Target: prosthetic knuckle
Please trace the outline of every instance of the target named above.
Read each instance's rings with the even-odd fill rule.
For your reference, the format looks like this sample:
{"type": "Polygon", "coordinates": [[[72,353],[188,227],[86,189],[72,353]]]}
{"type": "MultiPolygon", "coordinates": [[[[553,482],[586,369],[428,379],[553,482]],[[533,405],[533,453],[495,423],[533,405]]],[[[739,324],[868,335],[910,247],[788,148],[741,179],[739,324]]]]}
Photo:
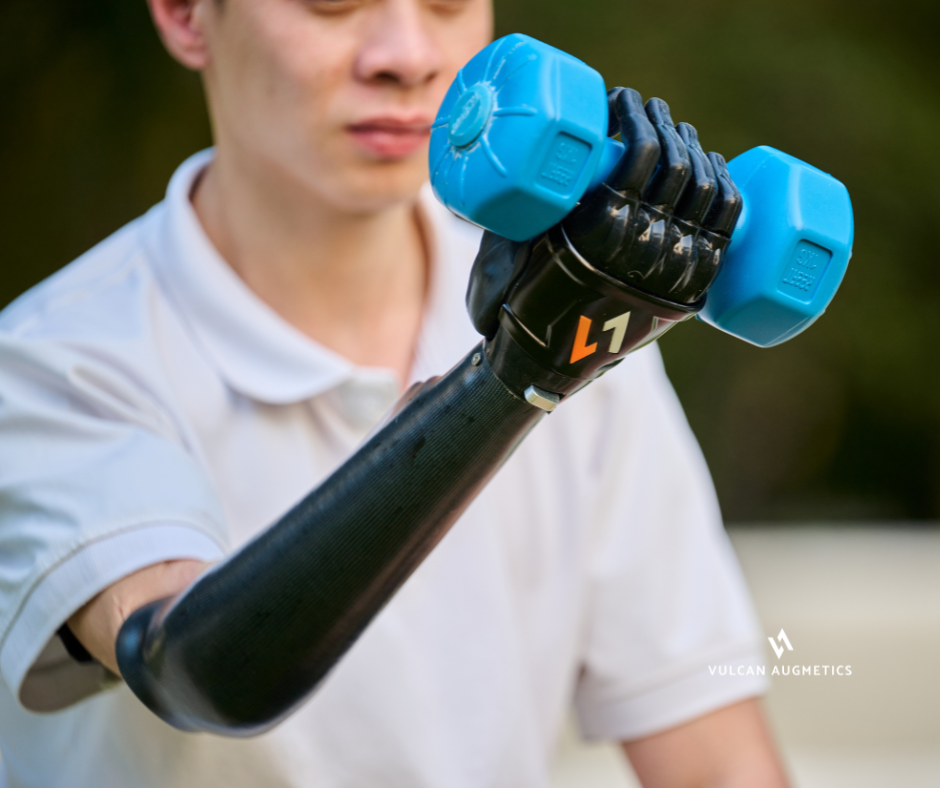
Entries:
{"type": "Polygon", "coordinates": [[[685,285],[683,294],[688,303],[694,303],[701,300],[716,277],[722,260],[722,249],[716,247],[710,234],[701,230],[695,240],[696,255],[694,267],[689,271],[689,275],[685,285]]]}
{"type": "Polygon", "coordinates": [[[686,289],[688,303],[697,302],[704,296],[720,271],[724,258],[724,252],[730,240],[706,230],[700,230],[696,238],[697,256],[695,269],[690,275],[686,289]]]}
{"type": "Polygon", "coordinates": [[[666,213],[652,205],[642,204],[637,213],[636,228],[637,232],[634,250],[629,259],[632,264],[626,278],[634,281],[645,279],[658,269],[663,256],[663,252],[669,241],[669,229],[670,219],[666,213]]]}
{"type": "Polygon", "coordinates": [[[675,222],[663,216],[650,223],[650,238],[645,249],[634,255],[634,262],[627,274],[627,280],[645,291],[669,297],[675,287],[675,283],[686,266],[684,259],[690,252],[690,239],[686,238],[675,222]]]}
{"type": "Polygon", "coordinates": [[[610,212],[605,223],[606,237],[602,239],[598,238],[600,253],[607,256],[601,258],[606,269],[612,262],[628,254],[635,237],[635,231],[637,200],[624,200],[620,205],[610,212]]]}
{"type": "Polygon", "coordinates": [[[671,296],[681,293],[695,268],[698,256],[698,249],[696,243],[698,228],[686,222],[676,219],[671,224],[669,230],[669,244],[665,250],[663,270],[664,285],[667,285],[665,292],[671,296]]]}
{"type": "Polygon", "coordinates": [[[621,213],[622,229],[620,242],[617,247],[597,250],[585,246],[580,238],[571,238],[575,248],[604,273],[620,281],[636,285],[640,285],[655,272],[663,256],[663,251],[669,242],[669,221],[667,215],[652,206],[637,201],[629,204],[629,211],[625,210],[621,213]]]}
{"type": "Polygon", "coordinates": [[[677,219],[671,224],[670,232],[673,242],[667,251],[660,267],[658,279],[644,283],[646,287],[679,303],[690,305],[701,305],[705,294],[719,272],[724,250],[728,243],[728,239],[703,229],[695,223],[677,219]]]}
{"type": "MultiPolygon", "coordinates": [[[[587,259],[606,268],[617,260],[628,255],[637,234],[638,209],[639,201],[637,196],[618,191],[605,184],[600,187],[573,211],[563,223],[568,236],[587,259]]],[[[611,272],[616,278],[617,273],[611,272]]]]}

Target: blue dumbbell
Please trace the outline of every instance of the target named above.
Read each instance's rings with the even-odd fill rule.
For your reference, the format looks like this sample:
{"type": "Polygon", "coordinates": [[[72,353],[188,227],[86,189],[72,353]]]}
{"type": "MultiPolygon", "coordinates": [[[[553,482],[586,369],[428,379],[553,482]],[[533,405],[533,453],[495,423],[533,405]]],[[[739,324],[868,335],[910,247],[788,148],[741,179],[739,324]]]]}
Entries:
{"type": "MultiPolygon", "coordinates": [[[[623,144],[608,137],[608,112],[605,83],[599,73],[571,55],[519,33],[494,41],[461,69],[445,97],[432,130],[429,158],[432,185],[438,198],[459,216],[517,242],[536,236],[562,220],[585,194],[605,180],[624,152],[623,144]]],[[[850,258],[854,232],[851,203],[845,186],[832,176],[773,148],[761,146],[734,158],[727,166],[744,199],[744,208],[719,276],[710,289],[700,318],[726,332],[762,347],[776,345],[798,334],[818,318],[832,300],[842,280],[850,258]]]]}

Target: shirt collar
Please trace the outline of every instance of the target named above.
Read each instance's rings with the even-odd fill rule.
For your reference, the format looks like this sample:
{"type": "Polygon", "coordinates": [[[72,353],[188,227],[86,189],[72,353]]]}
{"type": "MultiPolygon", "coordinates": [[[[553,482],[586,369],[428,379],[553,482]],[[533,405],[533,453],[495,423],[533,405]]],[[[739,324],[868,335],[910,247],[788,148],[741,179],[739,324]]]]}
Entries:
{"type": "MultiPolygon", "coordinates": [[[[165,200],[159,207],[146,242],[159,279],[179,309],[198,345],[230,386],[243,395],[268,404],[284,404],[302,401],[351,381],[374,382],[387,389],[393,373],[386,369],[358,367],[347,359],[303,334],[262,301],[220,256],[203,229],[189,200],[194,181],[213,157],[212,149],[194,155],[179,167],[169,183],[165,200]]],[[[419,379],[448,370],[478,339],[462,305],[469,269],[479,241],[479,231],[452,216],[433,196],[427,185],[419,197],[419,213],[429,246],[430,286],[412,375],[419,379]]]]}

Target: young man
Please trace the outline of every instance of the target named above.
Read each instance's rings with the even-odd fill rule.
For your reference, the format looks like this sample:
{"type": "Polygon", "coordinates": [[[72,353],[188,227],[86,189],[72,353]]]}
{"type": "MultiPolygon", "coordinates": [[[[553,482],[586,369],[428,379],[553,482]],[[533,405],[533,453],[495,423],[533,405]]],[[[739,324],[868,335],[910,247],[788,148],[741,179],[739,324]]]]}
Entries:
{"type": "MultiPolygon", "coordinates": [[[[749,664],[760,659],[757,627],[720,521],[707,473],[653,348],[639,352],[544,419],[306,703],[269,732],[248,740],[196,735],[167,726],[122,682],[115,640],[142,605],[180,593],[224,555],[261,534],[356,449],[408,383],[444,373],[479,341],[462,304],[480,233],[451,216],[426,193],[426,143],[434,113],[458,68],[489,41],[492,14],[487,0],[150,0],[154,21],[171,54],[204,77],[217,147],[181,165],[164,202],[12,305],[0,319],[0,770],[15,786],[545,786],[552,747],[572,697],[587,736],[620,740],[645,786],[780,786],[785,783],[755,699],[765,686],[753,677],[710,677],[707,664],[749,664]]],[[[271,578],[250,575],[237,585],[250,597],[271,578]]],[[[239,680],[246,693],[269,678],[251,670],[239,680]]],[[[251,560],[257,540],[238,554],[251,560]]]]}

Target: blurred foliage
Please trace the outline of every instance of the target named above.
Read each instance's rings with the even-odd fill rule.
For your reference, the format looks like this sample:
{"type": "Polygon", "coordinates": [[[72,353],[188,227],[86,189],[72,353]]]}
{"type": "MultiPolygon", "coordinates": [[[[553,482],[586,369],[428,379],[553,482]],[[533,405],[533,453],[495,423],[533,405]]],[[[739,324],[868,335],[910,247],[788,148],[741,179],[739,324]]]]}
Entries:
{"type": "Polygon", "coordinates": [[[602,72],[608,85],[621,84],[669,100],[675,119],[695,123],[706,146],[730,158],[758,144],[771,144],[840,177],[852,194],[857,226],[854,256],[841,291],[825,315],[809,332],[776,349],[756,349],[698,323],[668,334],[661,343],[671,375],[705,451],[728,519],[937,518],[940,513],[940,393],[940,265],[932,253],[940,208],[940,166],[933,142],[940,126],[940,4],[930,0],[793,0],[759,3],[748,0],[687,0],[668,3],[514,0],[499,7],[499,33],[523,31],[577,55],[602,72]]]}
{"type": "MultiPolygon", "coordinates": [[[[672,376],[716,478],[725,513],[732,520],[940,519],[940,382],[935,346],[940,336],[940,265],[933,256],[940,201],[940,167],[932,138],[940,127],[940,4],[926,0],[793,0],[757,4],[746,0],[676,0],[670,3],[613,3],[596,0],[497,0],[497,35],[520,30],[571,52],[601,71],[609,85],[622,84],[669,100],[675,118],[696,124],[706,146],[730,157],[758,144],[771,144],[831,172],[847,184],[854,200],[857,228],[855,252],[844,286],[825,317],[804,335],[772,351],[755,349],[700,324],[682,327],[661,342],[672,376]]],[[[0,148],[2,261],[0,306],[157,202],[173,169],[184,157],[211,142],[198,79],[173,63],[157,41],[142,0],[5,0],[0,6],[0,148]]]]}

